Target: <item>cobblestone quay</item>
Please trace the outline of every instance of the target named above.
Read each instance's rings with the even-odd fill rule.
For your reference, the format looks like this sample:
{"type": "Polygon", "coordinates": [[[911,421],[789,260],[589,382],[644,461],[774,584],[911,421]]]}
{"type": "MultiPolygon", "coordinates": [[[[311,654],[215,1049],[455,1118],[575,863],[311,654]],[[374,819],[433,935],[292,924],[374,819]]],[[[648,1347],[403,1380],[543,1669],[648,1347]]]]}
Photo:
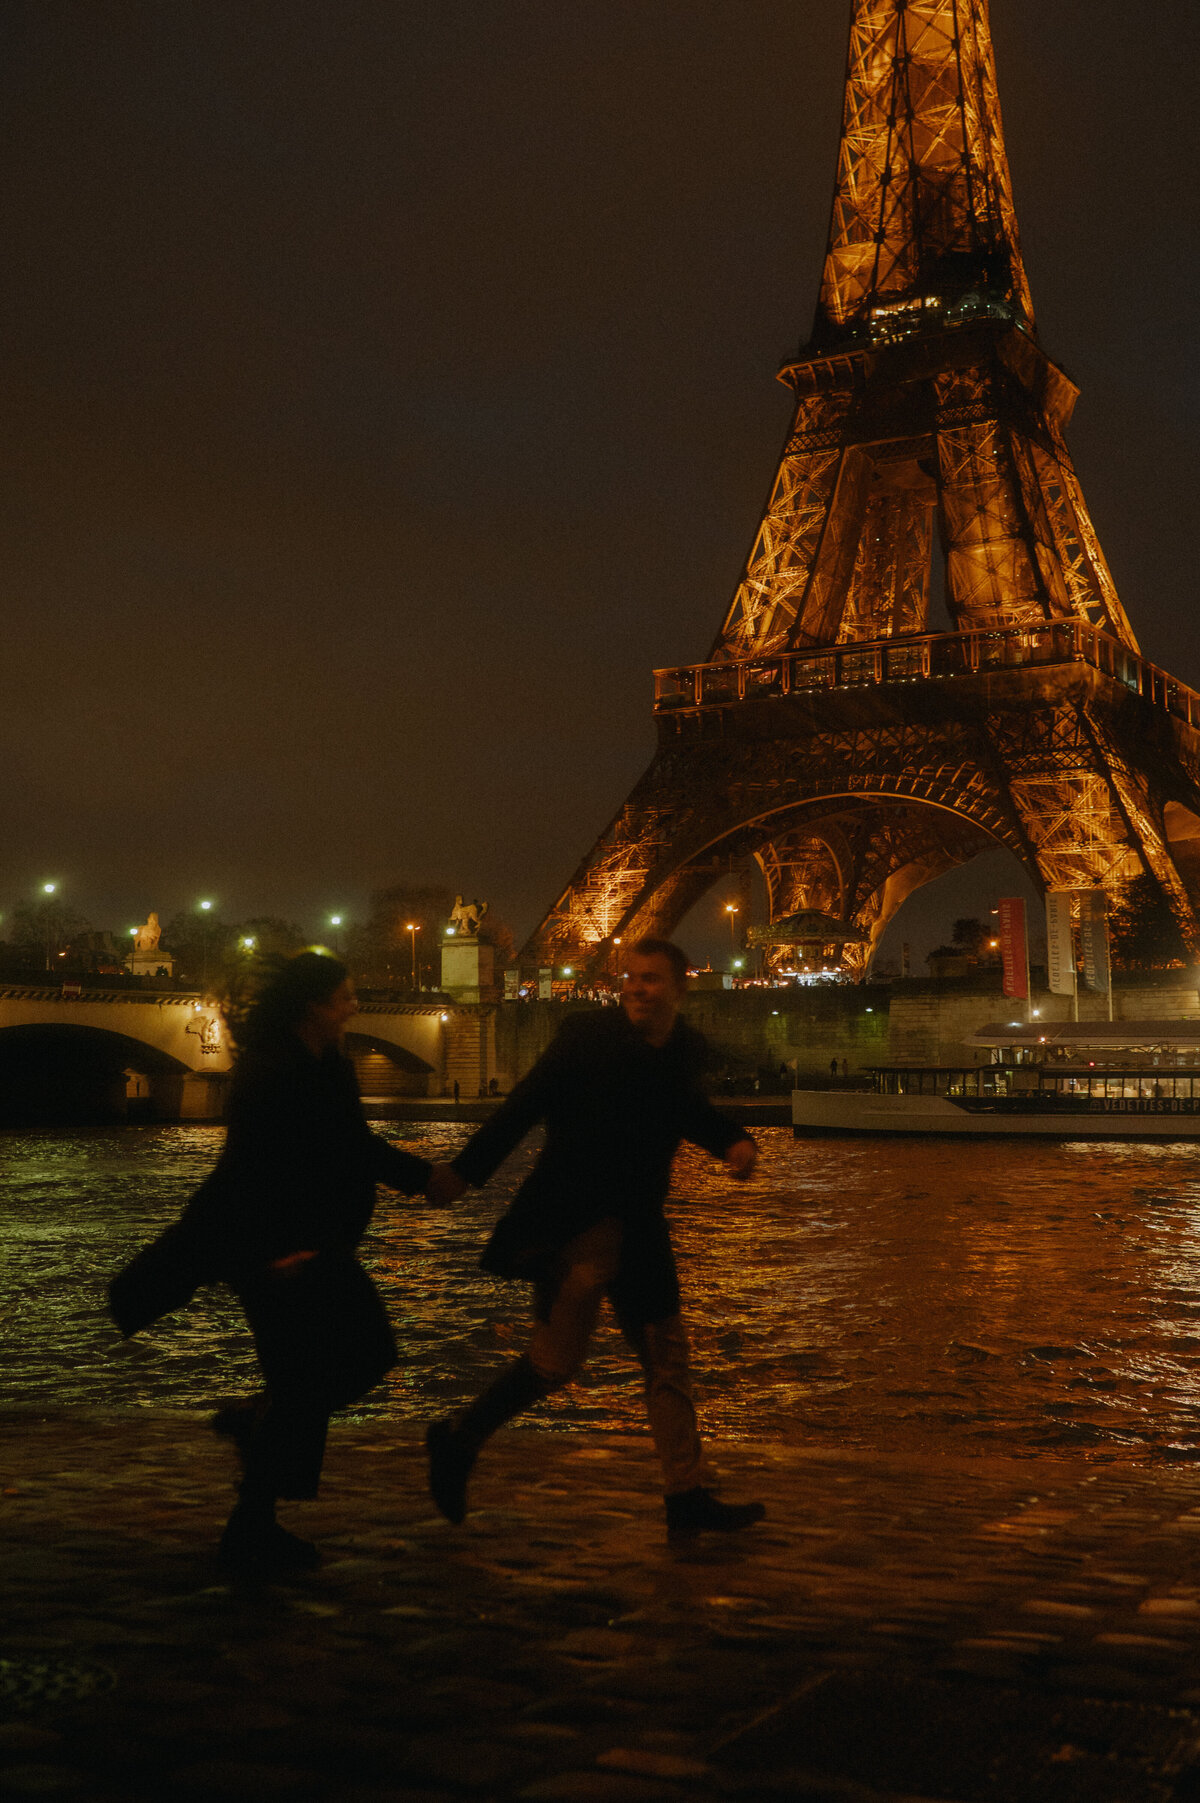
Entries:
{"type": "Polygon", "coordinates": [[[114,1416],[81,1409],[58,1415],[13,1414],[2,1419],[4,1636],[0,1645],[0,1796],[124,1799],[336,1799],[340,1803],[445,1803],[461,1798],[557,1803],[657,1803],[732,1798],[1128,1803],[1200,1795],[1200,1475],[1190,1463],[1144,1468],[1040,1457],[937,1460],[768,1444],[721,1449],[730,1492],[764,1496],[770,1519],[738,1540],[666,1544],[649,1443],[640,1437],[532,1428],[507,1432],[484,1455],[467,1526],[454,1530],[430,1509],[416,1431],[377,1422],[335,1428],[321,1503],[291,1506],[290,1521],[323,1541],[325,1565],[309,1578],[255,1593],[221,1583],[211,1557],[233,1477],[228,1453],[195,1415],[152,1411],[114,1416]]]}

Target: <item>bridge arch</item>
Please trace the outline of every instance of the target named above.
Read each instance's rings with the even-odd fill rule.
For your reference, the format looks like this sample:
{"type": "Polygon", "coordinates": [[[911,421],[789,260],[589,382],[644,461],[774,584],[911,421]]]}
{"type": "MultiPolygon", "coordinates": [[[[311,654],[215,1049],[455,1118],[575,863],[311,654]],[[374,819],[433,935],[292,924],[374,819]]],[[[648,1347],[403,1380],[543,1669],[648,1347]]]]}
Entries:
{"type": "Polygon", "coordinates": [[[353,1062],[360,1092],[365,1099],[382,1100],[405,1096],[427,1096],[440,1090],[440,1062],[427,1059],[407,1045],[379,1031],[362,1030],[370,1025],[353,1023],[345,1038],[346,1052],[353,1062]]]}
{"type": "Polygon", "coordinates": [[[0,1056],[7,1061],[44,1045],[65,1056],[76,1050],[97,1055],[138,1069],[147,1075],[181,1074],[190,1068],[187,1064],[170,1053],[143,1039],[116,1031],[106,1026],[66,1021],[51,1021],[23,1024],[0,1023],[0,1056]]]}
{"type": "MultiPolygon", "coordinates": [[[[68,1021],[0,1025],[0,1125],[114,1122],[134,1116],[176,1118],[184,1112],[183,1091],[192,1074],[184,1062],[163,1049],[110,1028],[68,1021]]],[[[220,1111],[220,1094],[212,1095],[210,1108],[198,1109],[195,1096],[188,1112],[201,1118],[220,1111]]]]}

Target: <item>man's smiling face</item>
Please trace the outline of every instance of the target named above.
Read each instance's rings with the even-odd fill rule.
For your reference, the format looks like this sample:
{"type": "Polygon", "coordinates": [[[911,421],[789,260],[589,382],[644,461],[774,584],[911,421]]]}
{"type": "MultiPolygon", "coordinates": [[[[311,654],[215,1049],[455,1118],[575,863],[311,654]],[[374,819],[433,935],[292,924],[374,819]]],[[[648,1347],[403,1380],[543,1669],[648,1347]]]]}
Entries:
{"type": "Polygon", "coordinates": [[[684,984],[677,980],[669,960],[659,953],[643,954],[630,953],[621,993],[621,1004],[632,1025],[652,1044],[662,1044],[670,1034],[684,996],[684,984]]]}

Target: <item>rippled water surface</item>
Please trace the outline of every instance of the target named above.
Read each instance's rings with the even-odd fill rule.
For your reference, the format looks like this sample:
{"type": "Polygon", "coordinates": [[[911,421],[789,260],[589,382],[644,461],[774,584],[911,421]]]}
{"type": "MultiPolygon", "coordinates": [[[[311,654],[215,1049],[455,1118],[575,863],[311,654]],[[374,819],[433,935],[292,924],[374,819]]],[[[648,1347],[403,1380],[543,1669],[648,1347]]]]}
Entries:
{"type": "MultiPolygon", "coordinates": [[[[1200,1446],[1200,1147],[796,1140],[783,1128],[763,1130],[760,1170],[749,1184],[735,1185],[704,1155],[685,1151],[678,1162],[672,1205],[704,1423],[713,1438],[753,1437],[934,1453],[1080,1451],[1093,1458],[1180,1459],[1200,1446]]],[[[191,1308],[124,1344],[104,1315],[104,1285],[115,1268],[174,1215],[217,1155],[219,1128],[183,1126],[0,1136],[0,1405],[199,1408],[254,1383],[253,1349],[236,1305],[224,1290],[203,1291],[191,1308]]],[[[477,1271],[478,1247],[532,1156],[525,1148],[489,1187],[444,1213],[384,1195],[365,1251],[396,1325],[402,1364],[358,1412],[414,1422],[466,1397],[523,1339],[527,1292],[477,1271]]],[[[637,1376],[614,1329],[603,1326],[585,1380],[541,1411],[547,1425],[641,1429],[637,1376]]],[[[450,1155],[469,1130],[441,1124],[389,1130],[432,1157],[450,1155]]]]}

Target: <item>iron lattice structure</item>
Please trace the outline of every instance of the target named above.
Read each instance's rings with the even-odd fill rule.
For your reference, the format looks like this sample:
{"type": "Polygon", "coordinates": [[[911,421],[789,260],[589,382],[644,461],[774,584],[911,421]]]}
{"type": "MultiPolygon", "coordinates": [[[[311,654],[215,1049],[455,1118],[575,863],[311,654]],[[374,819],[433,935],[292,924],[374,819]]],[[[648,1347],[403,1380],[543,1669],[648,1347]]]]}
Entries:
{"type": "Polygon", "coordinates": [[[779,373],[795,394],[795,411],[763,522],[707,663],[657,673],[658,750],[650,767],[523,949],[523,962],[605,970],[616,937],[669,932],[720,876],[758,860],[773,918],[813,908],[870,933],[861,961],[912,889],[990,845],[1006,844],[1045,890],[1101,885],[1115,899],[1143,873],[1159,887],[1187,941],[1195,944],[1200,893],[1200,700],[1141,658],[1085,505],[1064,437],[1078,391],[1040,347],[1020,247],[1001,121],[986,0],[854,0],[832,223],[811,341],[779,373]],[[930,634],[931,572],[937,558],[952,633],[930,634]]]}

